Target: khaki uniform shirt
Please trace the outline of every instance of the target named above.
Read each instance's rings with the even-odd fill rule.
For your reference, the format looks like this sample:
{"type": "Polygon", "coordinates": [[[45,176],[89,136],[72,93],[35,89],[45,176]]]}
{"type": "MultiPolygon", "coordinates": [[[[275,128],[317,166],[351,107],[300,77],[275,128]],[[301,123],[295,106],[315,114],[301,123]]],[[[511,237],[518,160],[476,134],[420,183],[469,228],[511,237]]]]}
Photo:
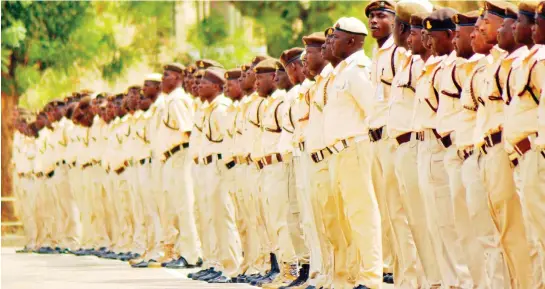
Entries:
{"type": "Polygon", "coordinates": [[[245,149],[250,155],[253,160],[257,160],[264,156],[261,139],[261,125],[265,108],[265,98],[260,97],[256,92],[250,96],[250,100],[248,106],[245,116],[245,120],[243,131],[243,136],[245,145],[245,149]]]}
{"type": "Polygon", "coordinates": [[[228,125],[224,121],[227,107],[233,102],[222,94],[216,97],[211,103],[203,107],[204,113],[203,133],[201,155],[203,158],[211,155],[221,154],[225,149],[225,145],[223,142],[225,138],[224,133],[226,131],[225,127],[228,125]]]}
{"type": "Polygon", "coordinates": [[[458,123],[455,127],[456,136],[455,143],[458,149],[464,149],[473,146],[474,142],[476,114],[478,103],[475,91],[478,85],[482,83],[482,79],[487,76],[484,73],[484,67],[489,63],[489,59],[483,55],[479,54],[475,54],[465,63],[461,65],[460,72],[467,76],[462,85],[462,91],[460,101],[462,108],[458,113],[457,118],[458,123]]]}
{"type": "Polygon", "coordinates": [[[150,125],[150,121],[153,115],[153,114],[149,109],[145,112],[141,110],[136,111],[133,117],[133,132],[135,132],[131,135],[133,146],[133,156],[135,161],[138,161],[147,158],[151,157],[151,148],[150,125]]]}
{"type": "MultiPolygon", "coordinates": [[[[316,82],[306,79],[299,88],[298,94],[291,106],[292,110],[291,112],[294,119],[294,131],[292,141],[292,145],[294,148],[298,148],[300,143],[304,142],[305,140],[304,132],[308,123],[310,107],[310,91],[316,82]]],[[[295,150],[297,156],[299,154],[299,150],[295,150]]]]}
{"type": "Polygon", "coordinates": [[[379,128],[386,125],[388,116],[388,110],[392,86],[396,73],[402,62],[403,64],[405,57],[405,49],[394,44],[393,36],[392,36],[379,48],[374,50],[371,72],[371,80],[373,84],[373,105],[369,115],[369,128],[374,129],[379,128]]]}
{"type": "Polygon", "coordinates": [[[112,152],[110,156],[110,169],[114,171],[122,167],[127,159],[129,154],[125,151],[126,147],[125,144],[127,140],[130,135],[130,123],[128,122],[127,115],[122,118],[116,118],[112,123],[112,130],[110,134],[108,142],[112,152]]]}
{"type": "Polygon", "coordinates": [[[330,78],[332,72],[334,68],[331,64],[329,64],[323,68],[320,74],[315,77],[315,84],[311,90],[310,99],[311,104],[310,107],[308,124],[305,131],[306,147],[307,152],[312,153],[320,150],[326,147],[325,139],[323,133],[324,121],[323,114],[325,90],[330,78]]]}
{"type": "Polygon", "coordinates": [[[177,88],[169,94],[164,96],[164,109],[162,112],[162,117],[159,125],[157,138],[160,139],[156,148],[158,156],[162,159],[164,159],[163,153],[178,145],[189,142],[189,132],[191,132],[193,126],[194,112],[193,100],[180,88],[177,88]]]}
{"type": "Polygon", "coordinates": [[[236,121],[238,116],[240,112],[240,101],[233,101],[226,109],[223,120],[222,121],[223,125],[221,127],[224,129],[223,134],[224,135],[222,156],[225,162],[230,162],[234,157],[239,155],[236,151],[235,140],[237,136],[236,121]]]}
{"type": "MultiPolygon", "coordinates": [[[[538,107],[538,131],[539,135],[535,142],[535,143],[541,147],[545,147],[545,88],[542,87],[540,94],[540,103],[538,107]]],[[[541,56],[545,53],[545,45],[539,45],[540,50],[539,52],[541,56]]],[[[542,65],[541,63],[545,60],[540,60],[540,64],[537,65],[542,65]]]]}
{"type": "Polygon", "coordinates": [[[286,94],[284,104],[281,109],[282,116],[281,120],[282,124],[282,130],[279,141],[278,146],[278,152],[282,154],[293,153],[294,149],[294,143],[293,143],[296,124],[298,120],[296,115],[294,111],[296,106],[295,102],[299,99],[299,93],[301,85],[297,84],[290,89],[286,94]]]}
{"type": "MultiPolygon", "coordinates": [[[[484,136],[499,130],[503,123],[504,114],[503,113],[503,108],[504,104],[501,97],[500,89],[496,83],[496,73],[502,63],[502,61],[506,56],[506,52],[495,45],[488,58],[491,62],[485,67],[482,75],[485,76],[476,88],[475,90],[478,103],[477,109],[476,132],[481,134],[475,137],[476,144],[479,145],[484,142],[484,136]]],[[[503,69],[499,69],[500,74],[499,74],[501,90],[503,90],[505,79],[503,75],[507,76],[507,74],[503,74],[503,69]]],[[[504,63],[512,62],[514,60],[508,60],[504,63]]]]}
{"type": "Polygon", "coordinates": [[[391,92],[387,124],[387,132],[389,137],[394,138],[408,132],[414,131],[413,124],[413,118],[416,98],[415,93],[416,82],[419,75],[423,68],[424,62],[418,55],[411,55],[409,50],[404,57],[405,61],[401,65],[393,81],[391,92]]]}
{"type": "Polygon", "coordinates": [[[286,90],[276,90],[271,96],[267,98],[264,105],[265,107],[261,127],[262,133],[261,131],[262,144],[264,155],[269,155],[273,153],[277,153],[279,151],[278,146],[282,130],[282,107],[285,100],[286,90]]]}
{"type": "Polygon", "coordinates": [[[373,89],[370,77],[370,70],[371,62],[363,50],[354,53],[340,63],[333,72],[332,79],[328,86],[325,106],[324,107],[324,129],[325,141],[328,146],[333,145],[339,141],[354,137],[364,139],[368,138],[368,127],[366,120],[373,103],[373,95],[367,93],[373,89]]]}
{"type": "Polygon", "coordinates": [[[512,66],[511,76],[508,81],[504,90],[503,98],[508,104],[506,107],[506,115],[504,127],[505,138],[512,146],[531,134],[538,132],[538,109],[540,93],[545,86],[545,51],[538,46],[534,46],[529,52],[512,66]]]}
{"type": "Polygon", "coordinates": [[[436,127],[436,113],[438,106],[438,95],[434,93],[438,90],[434,87],[438,82],[437,75],[441,65],[441,62],[447,58],[447,56],[438,57],[430,56],[425,63],[424,66],[417,79],[415,88],[417,97],[415,101],[415,106],[413,119],[414,131],[421,131],[425,129],[431,129],[436,127]]]}
{"type": "Polygon", "coordinates": [[[443,63],[443,67],[440,81],[439,100],[439,104],[437,112],[437,132],[443,136],[447,135],[454,131],[458,122],[457,116],[462,107],[460,100],[462,90],[462,86],[467,74],[462,67],[468,60],[456,56],[456,51],[453,51],[443,63]]]}

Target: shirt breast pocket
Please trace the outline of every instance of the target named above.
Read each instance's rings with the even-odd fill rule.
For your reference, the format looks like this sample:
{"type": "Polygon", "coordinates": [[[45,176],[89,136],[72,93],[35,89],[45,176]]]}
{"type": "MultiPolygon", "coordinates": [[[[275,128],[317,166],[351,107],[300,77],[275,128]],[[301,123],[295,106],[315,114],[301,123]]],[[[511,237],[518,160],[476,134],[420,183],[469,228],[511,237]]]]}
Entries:
{"type": "Polygon", "coordinates": [[[336,94],[336,98],[342,97],[345,93],[347,93],[349,86],[348,81],[344,80],[339,80],[335,82],[334,87],[336,94]]]}

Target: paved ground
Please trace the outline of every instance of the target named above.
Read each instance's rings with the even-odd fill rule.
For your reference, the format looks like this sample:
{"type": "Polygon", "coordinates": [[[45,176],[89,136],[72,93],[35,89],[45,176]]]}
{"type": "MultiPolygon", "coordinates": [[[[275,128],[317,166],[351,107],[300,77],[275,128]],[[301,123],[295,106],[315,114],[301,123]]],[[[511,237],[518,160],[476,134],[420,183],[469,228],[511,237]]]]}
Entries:
{"type": "MultiPolygon", "coordinates": [[[[191,270],[176,270],[160,268],[154,269],[133,269],[126,263],[114,260],[104,260],[92,256],[78,257],[71,255],[49,255],[27,254],[16,254],[14,248],[1,248],[1,288],[6,289],[41,289],[45,288],[66,289],[192,289],[196,288],[203,289],[219,288],[224,289],[242,289],[257,288],[244,284],[229,284],[221,285],[189,280],[185,277],[191,270]]],[[[386,286],[382,289],[389,289],[394,287],[386,286]]]]}

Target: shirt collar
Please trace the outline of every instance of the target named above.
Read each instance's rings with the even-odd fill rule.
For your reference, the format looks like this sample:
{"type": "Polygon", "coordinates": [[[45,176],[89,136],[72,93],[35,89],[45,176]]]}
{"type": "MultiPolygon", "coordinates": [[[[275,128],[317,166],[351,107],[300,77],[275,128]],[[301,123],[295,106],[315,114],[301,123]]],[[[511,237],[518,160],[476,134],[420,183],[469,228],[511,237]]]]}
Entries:
{"type": "Polygon", "coordinates": [[[526,45],[523,45],[511,53],[512,54],[507,55],[505,59],[514,59],[520,57],[522,57],[528,53],[529,51],[526,45]]]}
{"type": "Polygon", "coordinates": [[[354,53],[348,57],[342,62],[346,62],[344,63],[349,64],[361,57],[364,57],[365,55],[365,53],[363,49],[354,53]]]}
{"type": "Polygon", "coordinates": [[[457,59],[458,58],[455,50],[453,50],[447,57],[443,62],[446,65],[444,66],[448,66],[454,63],[457,59]]]}
{"type": "Polygon", "coordinates": [[[498,47],[500,46],[496,45],[491,49],[490,54],[492,57],[492,61],[495,61],[499,59],[505,55],[506,53],[506,51],[498,47]]]}

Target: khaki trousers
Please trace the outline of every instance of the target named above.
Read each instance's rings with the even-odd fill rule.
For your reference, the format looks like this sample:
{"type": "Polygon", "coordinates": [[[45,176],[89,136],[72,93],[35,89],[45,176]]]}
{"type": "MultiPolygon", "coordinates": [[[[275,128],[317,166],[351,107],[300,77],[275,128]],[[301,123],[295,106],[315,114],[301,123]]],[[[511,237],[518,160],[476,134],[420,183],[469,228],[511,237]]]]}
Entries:
{"type": "Polygon", "coordinates": [[[90,197],[93,193],[94,187],[93,180],[90,172],[90,168],[88,167],[81,170],[81,190],[75,193],[77,203],[80,210],[81,222],[83,231],[81,243],[82,247],[92,249],[90,248],[94,248],[93,237],[94,239],[93,233],[94,234],[93,230],[91,217],[92,211],[92,204],[90,201],[90,197]]]}
{"type": "MultiPolygon", "coordinates": [[[[394,174],[392,156],[390,155],[385,159],[381,159],[390,148],[384,145],[389,141],[382,139],[377,142],[371,142],[371,176],[373,185],[377,198],[381,215],[382,241],[384,268],[384,273],[393,273],[397,285],[402,280],[404,272],[400,271],[396,253],[397,242],[394,238],[393,226],[388,208],[388,194],[397,194],[397,181],[394,174]]],[[[383,130],[384,137],[387,137],[385,127],[383,130]]]]}
{"type": "Polygon", "coordinates": [[[56,184],[56,189],[58,197],[57,200],[60,211],[58,223],[60,227],[58,231],[61,235],[60,243],[63,248],[68,248],[71,250],[76,250],[80,248],[80,241],[82,228],[81,227],[79,211],[74,197],[71,191],[69,180],[70,177],[68,165],[62,164],[56,167],[54,178],[53,178],[56,184]]]}
{"type": "Polygon", "coordinates": [[[449,180],[448,175],[445,169],[444,161],[446,150],[433,133],[431,129],[424,130],[424,141],[419,142],[419,149],[418,170],[421,188],[424,194],[426,205],[429,211],[428,218],[428,224],[432,233],[432,242],[442,277],[443,286],[449,286],[465,288],[469,288],[473,285],[466,263],[460,258],[463,255],[456,231],[453,212],[453,207],[449,185],[449,180]]]}
{"type": "Polygon", "coordinates": [[[523,217],[525,221],[525,227],[530,248],[530,253],[532,276],[532,288],[545,288],[543,271],[544,245],[545,239],[539,235],[543,232],[543,226],[539,217],[544,215],[543,204],[535,203],[542,201],[545,194],[544,187],[539,181],[540,173],[543,174],[544,169],[539,166],[545,159],[537,149],[534,148],[519,158],[519,164],[515,169],[515,182],[521,201],[523,217]]]}
{"type": "Polygon", "coordinates": [[[130,209],[130,219],[132,224],[133,234],[133,238],[131,248],[131,252],[142,255],[146,248],[146,237],[144,213],[144,206],[142,198],[142,190],[139,179],[139,170],[137,162],[133,162],[129,167],[127,167],[124,173],[126,175],[129,187],[127,198],[128,205],[130,209]]]}
{"type": "Polygon", "coordinates": [[[35,249],[37,229],[35,214],[35,196],[34,189],[33,185],[34,181],[32,177],[24,177],[18,178],[17,187],[17,203],[19,208],[18,212],[20,217],[23,224],[25,239],[25,246],[30,249],[35,249]]]}
{"type": "MultiPolygon", "coordinates": [[[[344,234],[349,244],[353,243],[357,254],[350,254],[352,259],[358,257],[358,273],[354,280],[356,285],[364,285],[370,288],[380,288],[382,283],[383,265],[382,255],[381,222],[380,213],[374,190],[369,176],[371,167],[370,150],[370,144],[367,139],[356,143],[337,154],[333,155],[329,163],[329,170],[331,178],[331,190],[337,195],[341,196],[344,211],[350,230],[343,228],[344,234]]],[[[338,289],[350,287],[346,284],[342,287],[334,286],[338,289]]]]}
{"type": "Polygon", "coordinates": [[[57,244],[54,239],[55,225],[55,213],[56,208],[53,195],[53,188],[51,182],[48,182],[48,178],[44,176],[36,179],[36,189],[37,193],[35,210],[36,208],[37,228],[38,228],[37,235],[37,247],[55,247],[57,244]]]}
{"type": "Polygon", "coordinates": [[[205,165],[194,164],[192,166],[192,170],[194,182],[195,208],[195,218],[197,226],[197,231],[201,242],[203,263],[203,268],[205,268],[213,266],[211,258],[212,256],[212,250],[210,241],[211,223],[211,213],[207,203],[206,202],[206,180],[203,176],[206,170],[205,165]]]}
{"type": "Polygon", "coordinates": [[[187,157],[187,150],[183,150],[173,155],[164,163],[163,170],[163,188],[165,193],[164,206],[168,213],[167,221],[164,225],[165,233],[165,244],[174,244],[174,252],[175,256],[182,256],[191,264],[195,264],[202,255],[201,248],[196,225],[195,214],[195,197],[193,191],[193,183],[191,175],[190,161],[187,157]]]}
{"type": "Polygon", "coordinates": [[[112,171],[111,170],[110,175],[112,179],[113,187],[112,194],[115,210],[115,214],[117,221],[117,233],[115,238],[113,251],[118,252],[129,252],[132,248],[133,231],[132,224],[132,218],[130,212],[130,204],[128,200],[129,190],[130,190],[129,185],[128,175],[126,171],[119,174],[112,171]]]}
{"type": "Polygon", "coordinates": [[[152,164],[147,161],[143,164],[136,164],[138,173],[138,181],[140,185],[140,198],[142,201],[144,212],[144,226],[146,246],[145,252],[143,257],[146,261],[151,259],[156,260],[160,257],[161,249],[161,242],[162,230],[161,221],[159,215],[159,206],[156,201],[153,178],[151,182],[149,177],[152,177],[152,164]]]}
{"type": "Polygon", "coordinates": [[[107,248],[111,242],[108,237],[104,204],[106,197],[104,183],[106,180],[106,174],[102,167],[97,165],[94,165],[85,171],[92,180],[90,185],[92,189],[88,191],[88,201],[90,205],[91,225],[92,227],[94,248],[107,248]]]}
{"type": "MultiPolygon", "coordinates": [[[[278,261],[284,263],[292,264],[296,262],[297,258],[291,236],[288,222],[288,218],[291,210],[290,198],[290,194],[294,194],[293,198],[296,200],[296,192],[294,188],[290,191],[290,164],[281,162],[274,164],[265,166],[262,170],[263,177],[262,196],[260,204],[268,234],[268,251],[276,254],[278,261]]],[[[298,207],[296,201],[294,206],[298,207]]]]}
{"type": "MultiPolygon", "coordinates": [[[[478,252],[480,248],[477,238],[473,232],[467,204],[466,190],[463,184],[462,179],[461,168],[463,159],[458,156],[458,149],[455,145],[451,145],[446,151],[444,157],[444,163],[448,176],[448,182],[450,189],[455,229],[458,238],[458,242],[463,249],[460,250],[459,262],[467,265],[469,276],[462,284],[470,285],[474,288],[481,286],[483,278],[485,277],[484,263],[482,258],[473,258],[473,254],[478,252]]],[[[451,135],[453,143],[455,139],[454,131],[451,135]]],[[[482,256],[481,253],[476,256],[482,256]]]]}
{"type": "Polygon", "coordinates": [[[386,260],[390,260],[389,265],[385,271],[390,271],[394,269],[394,282],[398,288],[414,288],[418,286],[417,278],[424,272],[417,272],[418,259],[412,233],[409,224],[407,215],[400,192],[398,181],[395,172],[395,155],[397,144],[396,140],[388,138],[385,127],[383,130],[383,138],[376,142],[371,142],[372,162],[371,173],[375,190],[381,211],[381,216],[383,233],[383,256],[386,260]],[[390,252],[384,250],[386,248],[390,248],[390,252]]]}
{"type": "Polygon", "coordinates": [[[464,248],[471,257],[468,259],[470,268],[480,268],[484,271],[479,274],[472,274],[475,288],[509,288],[510,284],[508,271],[504,260],[499,241],[500,235],[492,220],[488,207],[488,198],[484,184],[480,175],[477,162],[478,154],[474,154],[463,162],[461,169],[461,177],[463,185],[466,191],[466,200],[471,232],[475,238],[478,246],[472,246],[464,248]]]}
{"type": "Polygon", "coordinates": [[[204,189],[209,210],[213,213],[210,214],[210,240],[211,254],[210,261],[217,270],[223,271],[226,276],[232,277],[237,276],[242,258],[242,254],[240,240],[236,226],[235,217],[235,211],[233,203],[227,187],[230,187],[226,183],[233,179],[228,176],[229,173],[223,161],[220,160],[206,165],[202,176],[206,181],[204,189]]]}
{"type": "Polygon", "coordinates": [[[487,148],[487,154],[481,154],[479,162],[480,174],[488,194],[488,201],[490,213],[496,227],[500,234],[500,243],[508,267],[511,280],[511,288],[531,288],[532,281],[530,261],[530,250],[527,239],[519,196],[516,192],[512,169],[510,166],[510,160],[501,143],[491,148],[487,148]]]}
{"type": "MultiPolygon", "coordinates": [[[[427,282],[431,286],[440,286],[441,282],[441,275],[437,263],[437,259],[432,244],[432,233],[428,225],[428,215],[430,210],[427,208],[424,195],[419,185],[419,178],[417,161],[418,157],[418,141],[414,133],[409,142],[399,145],[396,150],[394,164],[396,176],[398,180],[401,201],[407,216],[408,223],[413,237],[417,255],[422,267],[425,278],[419,278],[418,282],[420,286],[427,282]]],[[[421,276],[421,273],[416,274],[421,276]]]]}
{"type": "Polygon", "coordinates": [[[256,268],[260,273],[265,274],[270,268],[270,252],[271,245],[269,227],[266,222],[267,218],[266,210],[268,210],[268,208],[264,206],[267,200],[264,191],[264,180],[265,174],[263,170],[258,170],[254,164],[250,164],[248,172],[249,176],[248,190],[250,203],[250,208],[252,208],[253,222],[252,227],[259,228],[257,232],[259,242],[256,247],[257,249],[257,255],[255,260],[253,263],[256,268]]]}
{"type": "Polygon", "coordinates": [[[245,166],[245,174],[241,184],[243,189],[242,191],[245,213],[247,217],[247,221],[248,227],[256,229],[252,234],[248,234],[248,251],[244,251],[244,258],[248,265],[247,274],[252,274],[258,272],[263,273],[269,269],[269,256],[265,246],[267,243],[261,241],[268,240],[267,232],[258,210],[259,206],[258,200],[258,196],[261,189],[262,177],[261,171],[257,169],[255,165],[251,164],[245,166]]]}
{"type": "Polygon", "coordinates": [[[310,264],[310,272],[320,272],[322,265],[320,246],[316,225],[314,221],[314,217],[309,187],[309,166],[310,156],[303,151],[300,156],[292,156],[291,162],[287,162],[289,173],[288,187],[290,207],[290,211],[288,217],[288,224],[298,263],[310,264]]]}
{"type": "Polygon", "coordinates": [[[69,166],[68,170],[68,174],[69,192],[68,191],[69,198],[73,200],[73,203],[76,209],[74,218],[78,224],[78,236],[79,248],[90,248],[85,246],[86,244],[83,243],[86,232],[83,222],[83,210],[81,202],[82,202],[83,190],[83,180],[82,169],[78,166],[69,166]]]}
{"type": "MultiPolygon", "coordinates": [[[[317,163],[313,162],[309,163],[310,196],[313,208],[314,221],[316,225],[321,255],[322,267],[318,273],[324,277],[322,279],[310,280],[316,288],[332,288],[335,276],[335,272],[346,272],[347,247],[341,226],[340,221],[338,200],[331,190],[331,183],[329,171],[329,158],[317,163]]],[[[341,278],[337,283],[343,283],[342,274],[339,274],[341,278]]]]}
{"type": "Polygon", "coordinates": [[[238,274],[243,274],[248,271],[250,264],[248,256],[251,249],[251,239],[250,235],[256,235],[254,234],[249,234],[250,227],[249,224],[249,216],[245,201],[244,193],[246,178],[247,165],[238,164],[232,169],[233,181],[231,189],[231,197],[233,201],[235,209],[235,216],[236,224],[241,241],[241,244],[243,255],[238,274]]]}

